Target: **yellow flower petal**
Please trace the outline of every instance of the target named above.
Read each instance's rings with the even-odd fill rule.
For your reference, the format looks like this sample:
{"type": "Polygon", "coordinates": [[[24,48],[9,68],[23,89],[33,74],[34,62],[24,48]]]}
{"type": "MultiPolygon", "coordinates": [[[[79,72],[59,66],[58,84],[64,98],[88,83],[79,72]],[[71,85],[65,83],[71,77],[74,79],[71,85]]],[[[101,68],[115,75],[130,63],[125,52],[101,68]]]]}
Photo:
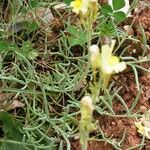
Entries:
{"type": "Polygon", "coordinates": [[[119,63],[119,58],[115,56],[111,56],[111,60],[110,58],[109,63],[111,66],[118,64],[116,63],[119,63]]]}
{"type": "Polygon", "coordinates": [[[77,13],[78,14],[81,9],[82,5],[82,4],[81,0],[74,0],[76,1],[72,1],[70,5],[72,8],[73,6],[73,12],[77,13]]]}
{"type": "Polygon", "coordinates": [[[143,126],[141,122],[135,122],[135,126],[136,126],[138,130],[137,129],[138,133],[139,133],[149,139],[150,139],[150,128],[148,128],[144,126],[143,126]]]}
{"type": "Polygon", "coordinates": [[[78,14],[80,11],[84,14],[86,14],[86,13],[88,10],[89,5],[90,1],[91,0],[76,0],[72,1],[70,5],[73,9],[72,11],[78,14]]]}
{"type": "Polygon", "coordinates": [[[90,61],[92,69],[95,70],[99,68],[100,68],[101,63],[100,60],[100,56],[99,47],[97,45],[93,45],[89,48],[90,56],[90,61]]]}
{"type": "Polygon", "coordinates": [[[113,66],[113,69],[115,73],[117,73],[121,72],[126,69],[126,65],[125,62],[118,62],[117,64],[113,66]]]}
{"type": "Polygon", "coordinates": [[[101,48],[101,60],[102,72],[106,73],[107,74],[112,74],[113,73],[113,69],[110,64],[111,60],[111,52],[112,54],[110,46],[106,44],[107,45],[103,45],[101,48]]]}
{"type": "Polygon", "coordinates": [[[101,49],[101,58],[102,62],[101,60],[102,72],[104,72],[106,74],[112,74],[113,72],[118,73],[124,70],[125,68],[126,70],[126,66],[125,62],[119,62],[119,57],[113,56],[112,53],[115,43],[115,42],[113,39],[111,46],[110,46],[107,44],[102,46],[101,49]]]}
{"type": "Polygon", "coordinates": [[[144,128],[141,123],[142,122],[135,122],[135,126],[139,129],[137,131],[141,134],[145,133],[144,132],[144,128]]]}

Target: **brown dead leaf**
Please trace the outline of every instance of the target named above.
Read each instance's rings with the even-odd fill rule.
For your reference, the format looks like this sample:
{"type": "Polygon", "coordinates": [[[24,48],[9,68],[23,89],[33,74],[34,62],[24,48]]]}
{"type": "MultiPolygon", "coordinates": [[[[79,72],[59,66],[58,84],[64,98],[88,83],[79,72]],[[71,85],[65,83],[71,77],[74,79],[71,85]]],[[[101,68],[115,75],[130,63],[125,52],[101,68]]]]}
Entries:
{"type": "Polygon", "coordinates": [[[146,97],[150,99],[150,87],[146,92],[146,97]]]}
{"type": "Polygon", "coordinates": [[[15,100],[6,108],[7,111],[17,108],[26,106],[23,104],[23,103],[17,100],[15,100]]]}
{"type": "Polygon", "coordinates": [[[24,107],[24,104],[18,100],[17,101],[14,97],[16,93],[0,93],[0,111],[5,111],[3,110],[7,111],[20,107],[24,107]]]}
{"type": "Polygon", "coordinates": [[[15,95],[15,93],[0,93],[0,110],[3,110],[13,102],[13,98],[15,95]]]}

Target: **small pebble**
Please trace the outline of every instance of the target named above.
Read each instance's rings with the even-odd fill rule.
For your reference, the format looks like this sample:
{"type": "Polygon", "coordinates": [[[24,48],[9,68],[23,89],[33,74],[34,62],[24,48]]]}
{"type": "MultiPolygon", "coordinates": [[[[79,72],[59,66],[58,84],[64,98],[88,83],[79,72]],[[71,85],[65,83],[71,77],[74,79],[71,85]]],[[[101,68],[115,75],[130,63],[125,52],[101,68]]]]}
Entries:
{"type": "Polygon", "coordinates": [[[146,92],[146,97],[150,99],[150,87],[146,92]]]}

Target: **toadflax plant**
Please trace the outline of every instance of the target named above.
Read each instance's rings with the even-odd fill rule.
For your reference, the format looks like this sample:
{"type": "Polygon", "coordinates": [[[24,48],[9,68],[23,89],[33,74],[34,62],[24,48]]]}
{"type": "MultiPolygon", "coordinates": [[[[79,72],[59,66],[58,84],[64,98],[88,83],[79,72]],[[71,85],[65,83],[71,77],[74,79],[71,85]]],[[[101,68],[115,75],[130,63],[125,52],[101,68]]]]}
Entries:
{"type": "Polygon", "coordinates": [[[87,150],[87,142],[89,138],[89,133],[96,129],[95,125],[92,123],[93,119],[93,112],[94,108],[92,98],[89,96],[84,96],[81,100],[80,113],[81,111],[80,127],[80,141],[82,150],[87,150]]]}
{"type": "MultiPolygon", "coordinates": [[[[118,73],[121,72],[126,69],[126,63],[124,62],[120,62],[120,58],[116,56],[113,55],[113,52],[115,44],[115,40],[111,40],[111,44],[103,44],[100,49],[97,45],[93,45],[91,44],[93,33],[93,24],[97,19],[99,14],[98,9],[98,0],[75,0],[70,3],[71,8],[72,6],[72,11],[78,15],[79,17],[79,22],[82,26],[87,34],[87,47],[89,55],[89,64],[92,70],[93,79],[93,83],[90,83],[91,96],[86,96],[82,98],[81,103],[80,111],[81,111],[80,130],[80,141],[82,149],[82,150],[86,150],[87,148],[87,142],[89,137],[89,133],[95,129],[95,127],[92,121],[94,107],[93,104],[97,104],[101,87],[106,88],[107,88],[110,79],[112,74],[118,73]],[[97,77],[98,74],[98,79],[97,77]]],[[[106,18],[113,18],[113,16],[116,21],[122,21],[126,16],[124,12],[120,12],[119,10],[123,7],[124,7],[124,0],[120,0],[119,5],[118,4],[114,5],[115,0],[113,0],[113,8],[109,5],[102,6],[101,9],[103,16],[106,16],[106,18]],[[117,16],[121,14],[122,18],[117,16]],[[113,11],[113,9],[115,10],[117,11],[113,11]]]]}
{"type": "Polygon", "coordinates": [[[112,40],[111,45],[106,44],[101,46],[101,54],[99,48],[97,45],[93,45],[89,48],[90,54],[90,62],[93,74],[94,86],[91,87],[92,94],[92,98],[94,103],[98,102],[98,98],[101,84],[102,82],[103,87],[106,88],[107,88],[108,84],[112,74],[121,72],[126,69],[126,63],[124,62],[120,62],[120,61],[119,57],[113,55],[112,53],[114,48],[115,42],[115,40],[112,40]],[[98,82],[97,80],[97,74],[99,74],[98,82]]]}

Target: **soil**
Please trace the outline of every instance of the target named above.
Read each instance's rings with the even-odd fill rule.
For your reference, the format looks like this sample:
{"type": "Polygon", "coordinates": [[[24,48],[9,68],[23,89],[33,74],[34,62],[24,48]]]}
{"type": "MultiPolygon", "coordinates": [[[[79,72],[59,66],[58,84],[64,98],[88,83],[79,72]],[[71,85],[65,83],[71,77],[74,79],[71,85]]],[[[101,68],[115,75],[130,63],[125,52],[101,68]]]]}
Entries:
{"type": "MultiPolygon", "coordinates": [[[[120,141],[124,133],[125,135],[124,139],[122,142],[120,148],[122,150],[126,150],[132,147],[135,147],[132,149],[136,150],[140,149],[145,150],[150,150],[150,141],[146,139],[145,141],[145,145],[141,147],[139,147],[140,142],[141,144],[142,138],[140,134],[138,134],[138,133],[134,123],[136,119],[130,118],[117,117],[103,116],[97,115],[93,118],[99,122],[98,125],[103,131],[104,132],[106,137],[112,137],[110,138],[117,140],[115,141],[120,141]]],[[[143,4],[148,4],[149,0],[138,1],[138,5],[136,9],[132,11],[132,16],[125,21],[121,26],[123,29],[123,26],[128,25],[135,19],[132,30],[131,35],[137,36],[136,37],[140,40],[142,39],[142,35],[140,30],[139,29],[139,25],[141,24],[145,32],[147,40],[147,43],[149,46],[150,42],[150,7],[143,6],[145,5],[143,4]]],[[[117,80],[116,85],[114,85],[119,87],[122,86],[123,88],[119,91],[119,95],[123,98],[129,109],[135,100],[136,95],[137,97],[138,90],[135,81],[135,77],[132,69],[129,67],[125,72],[114,77],[114,80],[117,80]]],[[[147,73],[140,70],[138,70],[139,72],[138,77],[139,75],[139,81],[141,88],[142,86],[141,94],[139,98],[139,100],[133,111],[134,112],[140,111],[142,115],[143,114],[148,110],[150,109],[150,73],[147,73]]],[[[112,144],[107,143],[107,141],[104,142],[100,141],[101,142],[95,141],[89,141],[88,146],[88,150],[113,150],[116,149],[110,145],[112,144]]],[[[132,41],[128,41],[123,44],[125,47],[130,44],[130,48],[128,49],[127,54],[136,58],[140,57],[142,53],[142,45],[133,43],[132,41]]],[[[115,100],[113,104],[113,109],[117,115],[125,113],[125,109],[123,105],[119,101],[115,100]]],[[[81,150],[80,145],[78,140],[72,140],[71,142],[72,146],[72,150],[81,150]]],[[[149,68],[150,67],[150,63],[145,63],[140,65],[144,67],[149,68]]],[[[104,4],[108,1],[104,0],[103,0],[98,1],[102,4],[104,4]]],[[[147,53],[148,58],[150,54],[150,49],[148,49],[147,53]]]]}

